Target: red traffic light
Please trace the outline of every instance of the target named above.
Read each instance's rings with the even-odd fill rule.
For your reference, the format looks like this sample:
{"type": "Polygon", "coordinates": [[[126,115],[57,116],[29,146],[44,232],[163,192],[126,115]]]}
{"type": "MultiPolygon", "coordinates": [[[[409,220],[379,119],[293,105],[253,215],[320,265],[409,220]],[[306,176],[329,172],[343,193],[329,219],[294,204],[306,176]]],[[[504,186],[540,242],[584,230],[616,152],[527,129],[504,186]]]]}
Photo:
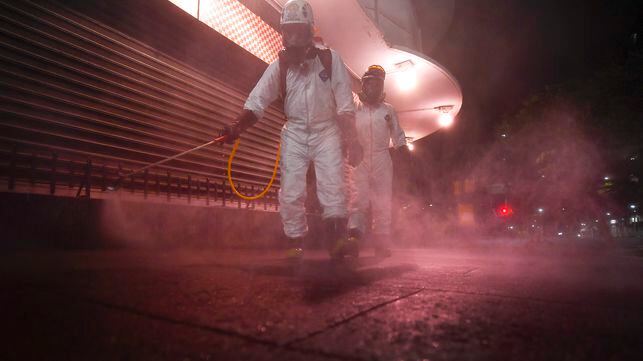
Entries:
{"type": "Polygon", "coordinates": [[[514,212],[511,206],[505,203],[496,208],[496,215],[500,217],[506,217],[511,216],[514,212]]]}

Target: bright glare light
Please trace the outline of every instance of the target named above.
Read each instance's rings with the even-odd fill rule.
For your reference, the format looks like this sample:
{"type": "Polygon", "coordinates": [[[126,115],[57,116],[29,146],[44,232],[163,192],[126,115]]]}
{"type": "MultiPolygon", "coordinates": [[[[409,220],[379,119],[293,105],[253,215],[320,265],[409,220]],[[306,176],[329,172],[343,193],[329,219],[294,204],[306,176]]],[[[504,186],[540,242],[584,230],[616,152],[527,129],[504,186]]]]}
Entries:
{"type": "Polygon", "coordinates": [[[508,136],[504,133],[502,134],[501,135],[502,138],[506,138],[508,136]]]}
{"type": "Polygon", "coordinates": [[[605,180],[606,181],[610,179],[609,176],[606,176],[602,178],[605,180]]]}
{"type": "Polygon", "coordinates": [[[606,216],[610,216],[611,214],[612,213],[608,212],[607,211],[606,216]]]}
{"type": "Polygon", "coordinates": [[[581,235],[580,233],[576,235],[578,236],[576,237],[579,237],[580,239],[581,235]]]}
{"type": "Polygon", "coordinates": [[[543,213],[544,211],[544,209],[543,208],[539,208],[537,209],[538,213],[543,213]]]}
{"type": "Polygon", "coordinates": [[[557,232],[558,236],[562,236],[563,234],[563,232],[558,232],[558,234],[557,232]]]}
{"type": "Polygon", "coordinates": [[[610,219],[610,224],[617,224],[617,220],[616,219],[612,219],[611,221],[610,219]]]}
{"type": "Polygon", "coordinates": [[[636,205],[634,204],[630,204],[629,207],[631,209],[636,209],[636,205]]]}
{"type": "Polygon", "coordinates": [[[415,88],[417,84],[417,80],[416,73],[414,69],[411,68],[404,71],[399,72],[396,77],[398,86],[402,91],[409,91],[415,88]]]}
{"type": "Polygon", "coordinates": [[[449,113],[441,113],[438,119],[438,124],[442,127],[448,127],[452,125],[454,120],[452,115],[449,113]]]}
{"type": "Polygon", "coordinates": [[[500,217],[506,217],[510,216],[514,214],[514,212],[511,206],[507,204],[503,204],[496,209],[496,215],[500,217]]]}
{"type": "Polygon", "coordinates": [[[411,143],[407,143],[407,148],[411,151],[415,150],[414,149],[414,145],[411,143]]]}

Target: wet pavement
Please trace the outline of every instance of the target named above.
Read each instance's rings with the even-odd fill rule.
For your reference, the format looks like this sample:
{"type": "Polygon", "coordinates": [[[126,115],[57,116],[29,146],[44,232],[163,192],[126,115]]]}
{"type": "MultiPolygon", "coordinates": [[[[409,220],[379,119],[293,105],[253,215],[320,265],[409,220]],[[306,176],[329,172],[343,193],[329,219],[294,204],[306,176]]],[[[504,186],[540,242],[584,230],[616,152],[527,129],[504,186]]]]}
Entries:
{"type": "Polygon", "coordinates": [[[335,265],[320,251],[308,252],[303,262],[295,267],[281,259],[280,253],[270,251],[166,250],[124,250],[7,252],[0,254],[0,306],[3,312],[0,360],[514,360],[643,360],[643,258],[619,249],[571,250],[481,247],[473,249],[446,248],[397,250],[391,259],[376,259],[367,250],[358,261],[335,265]]]}

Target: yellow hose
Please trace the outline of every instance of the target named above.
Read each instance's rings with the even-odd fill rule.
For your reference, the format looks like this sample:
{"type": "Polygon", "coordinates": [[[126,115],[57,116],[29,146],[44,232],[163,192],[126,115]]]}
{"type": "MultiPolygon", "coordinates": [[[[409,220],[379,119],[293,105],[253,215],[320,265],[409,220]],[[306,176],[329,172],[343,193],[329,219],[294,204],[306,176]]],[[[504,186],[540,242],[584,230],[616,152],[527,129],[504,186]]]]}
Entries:
{"type": "Polygon", "coordinates": [[[268,192],[272,185],[276,177],[277,171],[279,165],[280,155],[280,144],[278,145],[275,163],[272,176],[266,188],[260,193],[254,196],[247,196],[240,193],[236,188],[232,179],[232,162],[233,160],[240,142],[240,139],[237,139],[234,144],[233,148],[229,156],[227,169],[228,179],[232,190],[236,195],[245,200],[254,200],[258,199],[262,197],[268,192]]]}

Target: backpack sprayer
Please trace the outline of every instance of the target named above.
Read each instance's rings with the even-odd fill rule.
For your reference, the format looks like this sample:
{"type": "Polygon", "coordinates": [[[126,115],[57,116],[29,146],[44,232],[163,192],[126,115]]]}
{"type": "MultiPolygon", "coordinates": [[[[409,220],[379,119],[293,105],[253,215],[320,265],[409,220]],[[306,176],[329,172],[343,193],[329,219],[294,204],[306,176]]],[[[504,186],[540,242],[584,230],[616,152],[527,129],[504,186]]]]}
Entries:
{"type": "MultiPolygon", "coordinates": [[[[269,191],[276,177],[280,158],[280,144],[278,147],[272,175],[270,180],[265,189],[257,195],[251,196],[244,195],[239,192],[235,186],[232,177],[232,163],[241,139],[237,139],[234,144],[227,163],[227,176],[233,193],[245,200],[255,200],[261,198],[269,191]]],[[[147,165],[119,177],[115,186],[106,188],[108,191],[113,192],[121,188],[123,179],[127,178],[151,168],[165,163],[218,142],[221,143],[225,141],[227,136],[220,136],[210,141],[172,156],[168,157],[156,162],[147,165]]]]}

